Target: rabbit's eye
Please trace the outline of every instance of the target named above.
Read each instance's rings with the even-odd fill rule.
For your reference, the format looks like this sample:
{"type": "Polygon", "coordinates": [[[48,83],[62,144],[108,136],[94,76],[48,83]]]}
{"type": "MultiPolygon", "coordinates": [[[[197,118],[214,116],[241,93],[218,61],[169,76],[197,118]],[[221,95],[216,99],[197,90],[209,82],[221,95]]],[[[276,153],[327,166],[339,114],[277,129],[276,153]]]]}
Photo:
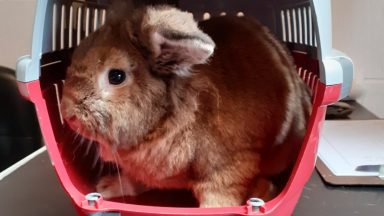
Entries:
{"type": "Polygon", "coordinates": [[[108,77],[109,83],[113,85],[118,85],[122,83],[123,83],[126,78],[126,73],[123,71],[119,69],[111,69],[110,71],[109,69],[108,77]]]}

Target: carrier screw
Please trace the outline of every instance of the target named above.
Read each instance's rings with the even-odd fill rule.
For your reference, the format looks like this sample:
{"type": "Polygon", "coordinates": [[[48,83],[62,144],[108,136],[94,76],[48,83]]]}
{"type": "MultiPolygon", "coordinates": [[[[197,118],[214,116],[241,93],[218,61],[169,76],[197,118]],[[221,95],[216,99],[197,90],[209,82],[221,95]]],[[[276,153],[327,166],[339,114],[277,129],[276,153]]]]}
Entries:
{"type": "Polygon", "coordinates": [[[250,208],[249,209],[250,213],[258,212],[260,210],[260,206],[261,208],[265,203],[262,199],[258,198],[250,198],[247,203],[250,208]]]}
{"type": "Polygon", "coordinates": [[[90,193],[85,196],[86,201],[88,206],[92,206],[98,208],[98,205],[99,207],[101,200],[102,202],[102,195],[100,193],[92,192],[94,193],[90,193]]]}

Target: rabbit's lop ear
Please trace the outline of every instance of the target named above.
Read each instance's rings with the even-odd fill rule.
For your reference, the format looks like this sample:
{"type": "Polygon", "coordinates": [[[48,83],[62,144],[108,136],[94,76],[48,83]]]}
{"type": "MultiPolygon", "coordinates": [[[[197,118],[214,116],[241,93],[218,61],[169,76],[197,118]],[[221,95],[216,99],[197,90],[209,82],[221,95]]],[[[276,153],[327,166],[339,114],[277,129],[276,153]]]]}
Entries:
{"type": "Polygon", "coordinates": [[[183,12],[175,8],[164,6],[159,6],[157,7],[148,7],[142,18],[141,27],[141,40],[144,36],[144,41],[142,41],[149,49],[152,55],[151,63],[153,70],[159,73],[167,74],[174,73],[180,76],[189,76],[189,70],[194,64],[204,64],[213,53],[215,45],[211,38],[200,30],[191,13],[183,12]]]}

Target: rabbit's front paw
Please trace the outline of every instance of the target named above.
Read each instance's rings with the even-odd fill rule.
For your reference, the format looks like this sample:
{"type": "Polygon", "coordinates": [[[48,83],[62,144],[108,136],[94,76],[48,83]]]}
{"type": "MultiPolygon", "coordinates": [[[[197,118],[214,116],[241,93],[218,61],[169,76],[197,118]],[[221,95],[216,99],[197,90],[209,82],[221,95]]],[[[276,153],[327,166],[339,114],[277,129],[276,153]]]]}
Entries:
{"type": "Polygon", "coordinates": [[[132,181],[132,180],[125,176],[112,175],[108,175],[101,178],[99,182],[97,183],[96,188],[97,192],[98,192],[106,199],[119,197],[126,196],[136,196],[148,190],[148,189],[144,187],[144,186],[137,182],[132,181]]]}

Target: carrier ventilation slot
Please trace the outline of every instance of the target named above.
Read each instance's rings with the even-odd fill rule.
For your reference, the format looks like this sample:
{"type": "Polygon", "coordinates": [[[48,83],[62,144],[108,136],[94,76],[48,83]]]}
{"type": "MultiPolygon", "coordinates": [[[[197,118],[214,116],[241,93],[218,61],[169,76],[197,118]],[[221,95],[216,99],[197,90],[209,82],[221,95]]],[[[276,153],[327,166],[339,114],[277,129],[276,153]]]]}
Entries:
{"type": "Polygon", "coordinates": [[[106,15],[106,10],[103,8],[89,7],[79,3],[80,2],[75,2],[71,5],[56,3],[53,4],[52,13],[52,51],[67,49],[79,45],[80,41],[96,30],[105,23],[106,15]]]}
{"type": "Polygon", "coordinates": [[[304,81],[311,91],[312,97],[314,93],[316,91],[319,80],[318,76],[314,73],[308,70],[301,67],[299,67],[297,71],[302,80],[304,81]]]}
{"type": "Polygon", "coordinates": [[[281,20],[282,36],[282,40],[285,42],[300,44],[316,47],[318,46],[317,35],[314,26],[314,22],[311,7],[307,6],[303,7],[291,9],[285,9],[280,11],[281,20]]]}

